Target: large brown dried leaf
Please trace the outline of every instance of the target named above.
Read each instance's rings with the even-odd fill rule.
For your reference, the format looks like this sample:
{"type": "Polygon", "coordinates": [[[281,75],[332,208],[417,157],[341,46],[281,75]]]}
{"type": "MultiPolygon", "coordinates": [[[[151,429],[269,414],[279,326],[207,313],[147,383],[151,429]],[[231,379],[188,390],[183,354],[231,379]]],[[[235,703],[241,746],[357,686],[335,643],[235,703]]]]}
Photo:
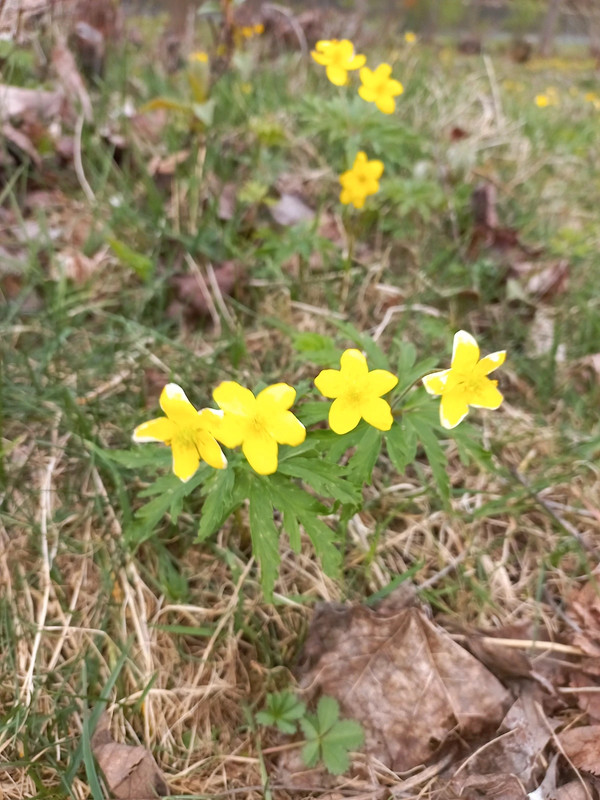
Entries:
{"type": "Polygon", "coordinates": [[[595,775],[600,775],[600,725],[576,727],[559,734],[559,741],[566,754],[576,768],[589,772],[595,775]]]}
{"type": "Polygon", "coordinates": [[[150,752],[141,746],[131,746],[115,742],[110,732],[108,715],[104,714],[101,718],[92,738],[92,751],[104,776],[110,792],[119,800],[147,800],[169,794],[169,788],[150,752]]]}
{"type": "Polygon", "coordinates": [[[32,89],[0,84],[0,119],[10,119],[19,118],[31,113],[37,117],[49,120],[58,116],[61,112],[65,99],[62,91],[47,91],[39,89],[32,89]]]}
{"type": "Polygon", "coordinates": [[[479,662],[417,608],[376,612],[364,607],[345,607],[326,605],[316,611],[304,650],[306,665],[301,685],[338,698],[345,715],[359,720],[365,729],[365,750],[396,771],[405,771],[429,759],[454,730],[466,738],[498,725],[505,713],[511,697],[499,681],[479,662]]]}
{"type": "Polygon", "coordinates": [[[510,774],[517,777],[527,790],[533,790],[539,782],[542,770],[546,763],[543,754],[552,734],[552,729],[556,726],[547,719],[540,705],[535,701],[533,692],[524,690],[508,712],[501,725],[501,731],[505,732],[468,759],[468,773],[475,775],[490,775],[500,773],[510,774]]]}

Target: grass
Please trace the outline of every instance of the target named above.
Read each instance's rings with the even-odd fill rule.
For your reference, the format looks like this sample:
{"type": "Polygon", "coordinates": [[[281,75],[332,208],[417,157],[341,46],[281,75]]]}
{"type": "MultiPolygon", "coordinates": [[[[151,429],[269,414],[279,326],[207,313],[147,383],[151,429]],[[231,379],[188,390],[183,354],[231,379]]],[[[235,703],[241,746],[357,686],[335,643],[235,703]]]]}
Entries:
{"type": "MultiPolygon", "coordinates": [[[[159,95],[185,96],[185,75],[164,76],[155,60],[151,34],[143,49],[130,46],[110,59],[106,75],[91,88],[97,119],[82,130],[82,165],[96,201],[85,200],[74,170],[49,153],[41,173],[24,160],[2,190],[1,220],[15,292],[2,276],[2,325],[0,588],[0,788],[6,797],[97,797],[99,790],[89,747],[90,730],[105,706],[123,738],[150,747],[175,793],[216,797],[247,788],[245,796],[261,796],[265,764],[255,726],[248,723],[247,710],[261,709],[266,692],[287,688],[313,606],[321,600],[361,600],[387,590],[406,574],[433,608],[467,624],[490,626],[541,619],[558,636],[564,624],[556,608],[597,560],[600,444],[598,376],[585,361],[600,350],[598,302],[598,113],[585,95],[598,85],[593,65],[578,54],[518,67],[500,52],[484,59],[459,56],[452,48],[380,48],[407,89],[390,119],[327,84],[319,68],[294,54],[269,55],[269,42],[255,40],[214,85],[215,119],[203,134],[175,113],[155,135],[121,113],[127,98],[137,107],[159,95]],[[263,603],[243,513],[201,546],[194,543],[202,503],[196,491],[185,498],[178,522],[163,517],[150,536],[139,536],[135,515],[142,490],[170,469],[162,452],[131,449],[131,430],[155,411],[160,387],[171,379],[185,386],[197,407],[209,403],[211,387],[226,377],[247,383],[311,381],[329,341],[340,350],[350,343],[333,314],[374,335],[385,350],[404,340],[445,363],[452,334],[459,326],[475,331],[487,351],[507,346],[510,358],[502,379],[507,401],[498,413],[475,416],[471,435],[489,451],[468,460],[459,440],[448,440],[452,491],[451,512],[444,510],[425,462],[399,476],[384,458],[367,493],[365,510],[348,524],[342,582],[324,576],[308,542],[298,556],[282,541],[282,564],[273,605],[263,603]],[[520,253],[484,248],[470,260],[471,192],[480,179],[496,184],[501,225],[517,228],[522,243],[544,249],[543,263],[569,259],[569,287],[546,300],[515,294],[506,272],[520,253]],[[179,314],[172,274],[234,261],[241,277],[228,297],[211,290],[215,311],[204,316],[179,314]],[[358,216],[339,207],[337,177],[361,146],[387,164],[381,191],[358,216]],[[316,211],[316,221],[296,227],[277,226],[268,210],[278,187],[297,193],[316,211]],[[73,251],[98,260],[89,281],[75,282],[63,273],[73,251]],[[112,237],[151,261],[150,275],[140,279],[135,258],[118,258],[107,242],[112,237]],[[189,150],[174,174],[150,175],[151,158],[189,150]],[[232,181],[238,200],[231,220],[219,217],[219,194],[232,181]],[[560,105],[538,109],[533,99],[549,85],[557,87],[560,105]],[[544,319],[551,343],[539,353],[534,346],[544,319]],[[109,458],[112,450],[132,450],[128,465],[109,458]],[[354,258],[347,257],[348,235],[356,238],[354,258]]],[[[17,48],[3,63],[3,82],[52,86],[32,48],[17,48]]]]}

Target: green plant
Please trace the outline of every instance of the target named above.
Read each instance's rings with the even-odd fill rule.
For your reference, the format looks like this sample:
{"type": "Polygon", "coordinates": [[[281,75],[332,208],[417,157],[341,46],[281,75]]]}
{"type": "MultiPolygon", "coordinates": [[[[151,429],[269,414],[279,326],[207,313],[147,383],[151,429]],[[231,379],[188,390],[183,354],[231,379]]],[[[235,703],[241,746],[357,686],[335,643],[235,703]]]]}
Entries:
{"type": "Polygon", "coordinates": [[[350,719],[340,719],[339,703],[333,698],[328,696],[322,696],[319,700],[314,714],[308,712],[304,703],[292,692],[286,691],[279,694],[268,694],[266,709],[255,716],[260,725],[270,726],[274,725],[282,732],[290,735],[296,733],[299,725],[305,738],[296,745],[302,748],[301,753],[304,764],[311,769],[321,762],[332,775],[340,775],[347,771],[350,765],[349,752],[357,749],[364,743],[364,730],[358,721],[350,719]]]}

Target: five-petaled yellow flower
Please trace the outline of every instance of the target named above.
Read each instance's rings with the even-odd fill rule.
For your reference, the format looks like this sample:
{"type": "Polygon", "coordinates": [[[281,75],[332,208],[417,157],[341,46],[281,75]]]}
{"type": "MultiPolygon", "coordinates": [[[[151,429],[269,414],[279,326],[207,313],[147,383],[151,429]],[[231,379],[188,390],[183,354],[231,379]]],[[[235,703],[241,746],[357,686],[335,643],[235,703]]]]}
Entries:
{"type": "Polygon", "coordinates": [[[382,113],[389,114],[393,113],[395,109],[395,102],[394,97],[403,93],[404,89],[402,84],[398,81],[391,78],[392,67],[388,63],[383,63],[374,70],[364,67],[360,70],[360,77],[362,85],[358,90],[360,97],[367,102],[373,102],[382,113]]]}
{"type": "Polygon", "coordinates": [[[213,434],[215,424],[219,419],[221,413],[211,409],[196,410],[189,401],[181,387],[173,383],[168,383],[164,388],[160,397],[160,405],[166,416],[154,419],[139,425],[133,433],[133,440],[137,442],[162,442],[170,446],[172,450],[174,474],[184,482],[188,481],[197,470],[201,459],[216,469],[224,469],[228,464],[213,434]]]}
{"type": "Polygon", "coordinates": [[[311,51],[312,58],[321,65],[326,66],[326,73],[329,80],[335,85],[342,86],[347,83],[347,71],[359,69],[365,64],[367,58],[363,55],[355,54],[352,42],[346,39],[342,40],[319,40],[315,46],[315,50],[311,51]]]}
{"type": "Polygon", "coordinates": [[[499,407],[503,400],[503,396],[497,388],[498,381],[488,379],[488,374],[503,364],[506,356],[506,351],[498,351],[479,360],[480,351],[476,341],[469,333],[461,330],[456,333],[454,337],[452,361],[450,369],[430,374],[423,379],[424,386],[430,394],[441,395],[440,420],[443,427],[449,429],[458,425],[468,413],[468,407],[495,409],[499,407]]]}
{"type": "Polygon", "coordinates": [[[326,397],[335,398],[329,412],[329,425],[336,434],[344,434],[354,429],[362,418],[370,425],[380,430],[390,430],[393,420],[390,404],[381,397],[398,384],[398,378],[388,371],[380,369],[369,371],[365,356],[357,349],[348,349],[342,355],[340,361],[341,370],[323,369],[315,379],[316,388],[326,397]]]}
{"type": "Polygon", "coordinates": [[[339,178],[342,189],[339,200],[344,204],[352,204],[358,209],[363,207],[367,196],[374,194],[379,190],[379,181],[384,169],[383,161],[377,160],[368,160],[364,152],[360,151],[357,155],[351,169],[344,172],[339,178]]]}
{"type": "Polygon", "coordinates": [[[296,392],[294,388],[284,383],[279,383],[266,387],[255,397],[251,391],[232,381],[224,381],[213,392],[213,398],[224,413],[215,432],[216,437],[227,447],[232,448],[241,445],[243,452],[251,467],[258,473],[264,475],[272,474],[277,470],[278,460],[278,444],[297,446],[304,441],[306,434],[305,426],[289,410],[295,400],[296,392]]]}

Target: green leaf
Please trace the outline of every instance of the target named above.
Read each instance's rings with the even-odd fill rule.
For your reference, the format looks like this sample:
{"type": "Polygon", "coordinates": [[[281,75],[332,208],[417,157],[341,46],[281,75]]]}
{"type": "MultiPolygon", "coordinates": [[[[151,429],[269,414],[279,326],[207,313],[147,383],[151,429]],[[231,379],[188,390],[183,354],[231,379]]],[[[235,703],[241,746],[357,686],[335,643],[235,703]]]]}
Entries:
{"type": "Polygon", "coordinates": [[[324,696],[319,701],[316,715],[307,715],[299,721],[306,739],[302,752],[302,758],[307,767],[314,766],[319,758],[323,761],[329,772],[333,774],[341,774],[349,768],[349,751],[360,747],[364,740],[364,733],[362,727],[356,720],[339,720],[339,706],[336,700],[331,697],[324,696]]]}
{"type": "Polygon", "coordinates": [[[214,476],[206,482],[203,492],[206,496],[202,508],[197,537],[197,541],[203,541],[219,529],[235,508],[239,506],[244,498],[234,500],[233,489],[234,489],[235,473],[233,468],[229,467],[222,470],[216,470],[214,476]]]}
{"type": "Polygon", "coordinates": [[[267,601],[271,602],[273,598],[273,589],[280,562],[279,547],[279,532],[274,522],[273,515],[273,508],[267,481],[257,476],[251,481],[249,496],[249,520],[253,554],[260,566],[262,588],[267,601]]]}
{"type": "Polygon", "coordinates": [[[151,258],[134,250],[123,242],[115,238],[109,237],[107,241],[114,253],[122,263],[129,267],[141,278],[145,280],[149,277],[153,269],[153,262],[151,258]]]}
{"type": "Polygon", "coordinates": [[[450,481],[448,473],[448,462],[444,451],[441,446],[435,433],[435,429],[429,420],[416,413],[406,415],[407,423],[412,425],[423,447],[431,468],[433,476],[438,488],[439,493],[445,505],[449,505],[450,493],[450,481]]]}
{"type": "Polygon", "coordinates": [[[334,318],[330,318],[330,322],[346,335],[355,345],[359,349],[364,350],[369,364],[369,369],[379,368],[389,370],[389,362],[386,356],[369,334],[364,333],[360,331],[351,323],[334,318]]]}
{"type": "Polygon", "coordinates": [[[119,450],[105,449],[103,452],[107,458],[129,469],[136,470],[144,469],[148,467],[163,468],[171,464],[172,458],[170,448],[160,447],[137,447],[130,450],[119,450]]]}
{"type": "Polygon", "coordinates": [[[332,497],[342,503],[356,504],[359,500],[357,489],[346,481],[346,470],[334,464],[326,463],[315,458],[300,457],[290,459],[279,465],[279,472],[299,478],[314,489],[319,494],[326,497],[332,497]]]}
{"type": "Polygon", "coordinates": [[[385,433],[386,447],[389,456],[399,474],[402,475],[406,472],[406,467],[414,461],[416,457],[418,441],[417,435],[415,429],[406,421],[405,414],[396,420],[389,431],[385,433]]]}
{"type": "Polygon", "coordinates": [[[336,539],[335,532],[319,518],[319,514],[328,513],[328,509],[315,498],[300,487],[291,482],[289,478],[277,475],[272,477],[270,485],[271,497],[274,505],[283,515],[283,526],[290,538],[290,544],[295,553],[300,551],[300,524],[309,537],[326,574],[333,578],[338,577],[341,564],[341,554],[336,545],[336,539]]]}
{"type": "Polygon", "coordinates": [[[206,477],[207,472],[210,468],[203,464],[192,478],[187,482],[183,482],[172,474],[162,476],[140,493],[140,497],[154,496],[154,499],[139,508],[135,515],[134,523],[124,529],[126,539],[131,543],[138,545],[153,535],[156,528],[166,514],[170,515],[172,522],[176,522],[183,506],[184,499],[196,489],[206,477]]]}
{"type": "Polygon", "coordinates": [[[325,420],[328,416],[330,406],[330,402],[316,401],[310,401],[304,403],[298,407],[296,415],[301,422],[307,427],[314,425],[314,424],[325,420]]]}
{"type": "Polygon", "coordinates": [[[378,430],[371,426],[367,426],[356,445],[356,451],[349,461],[348,468],[354,481],[361,485],[364,483],[371,484],[373,470],[381,449],[382,437],[382,433],[378,430]]]}
{"type": "Polygon", "coordinates": [[[282,733],[291,734],[296,733],[297,727],[297,721],[305,715],[306,711],[305,703],[299,700],[295,694],[289,691],[285,691],[280,693],[267,695],[267,704],[265,709],[257,714],[256,718],[259,723],[263,725],[276,725],[282,733]]]}

